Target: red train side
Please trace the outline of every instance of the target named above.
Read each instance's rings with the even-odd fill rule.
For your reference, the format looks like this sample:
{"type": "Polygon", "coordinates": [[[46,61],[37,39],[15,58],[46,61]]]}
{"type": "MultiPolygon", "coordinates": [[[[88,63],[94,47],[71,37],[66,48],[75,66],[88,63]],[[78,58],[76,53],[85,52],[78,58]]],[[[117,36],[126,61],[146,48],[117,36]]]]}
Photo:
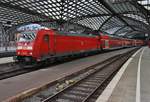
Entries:
{"type": "Polygon", "coordinates": [[[78,33],[74,34],[57,31],[51,30],[52,29],[45,30],[47,29],[42,29],[37,31],[33,31],[21,32],[19,35],[17,45],[17,57],[16,59],[21,62],[34,62],[43,61],[56,57],[65,56],[69,55],[82,53],[94,51],[99,51],[103,49],[108,49],[124,47],[135,46],[139,46],[143,44],[144,43],[140,40],[134,40],[122,38],[111,36],[100,34],[96,36],[97,35],[90,35],[88,36],[84,34],[83,35],[82,37],[81,33],[78,37],[78,33]]]}

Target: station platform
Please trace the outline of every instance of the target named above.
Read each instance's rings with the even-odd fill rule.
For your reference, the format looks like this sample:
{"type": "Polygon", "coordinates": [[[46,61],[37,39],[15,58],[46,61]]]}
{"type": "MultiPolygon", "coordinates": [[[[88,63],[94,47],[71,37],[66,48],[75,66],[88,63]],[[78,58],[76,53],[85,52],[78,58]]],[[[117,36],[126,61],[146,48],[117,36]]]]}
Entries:
{"type": "Polygon", "coordinates": [[[143,47],[134,54],[122,67],[117,74],[112,80],[103,92],[99,97],[96,102],[150,102],[150,86],[149,88],[150,82],[150,48],[146,47],[143,47]]]}
{"type": "Polygon", "coordinates": [[[8,49],[6,52],[5,50],[0,48],[0,64],[4,64],[9,63],[14,61],[13,58],[14,55],[15,57],[16,53],[15,49],[8,49]]]}
{"type": "Polygon", "coordinates": [[[13,57],[2,57],[4,58],[0,58],[0,64],[4,64],[12,62],[14,62],[13,57]]]}

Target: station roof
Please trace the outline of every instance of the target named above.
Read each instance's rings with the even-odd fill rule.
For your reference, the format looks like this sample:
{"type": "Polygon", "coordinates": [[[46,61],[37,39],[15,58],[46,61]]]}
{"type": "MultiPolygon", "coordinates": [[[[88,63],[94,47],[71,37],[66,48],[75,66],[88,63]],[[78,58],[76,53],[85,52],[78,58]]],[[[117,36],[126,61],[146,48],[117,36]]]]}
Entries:
{"type": "Polygon", "coordinates": [[[131,34],[135,35],[136,34],[142,34],[149,33],[150,19],[149,21],[150,13],[150,0],[0,0],[0,21],[6,28],[11,27],[9,28],[13,28],[20,25],[31,23],[47,23],[51,22],[64,23],[69,23],[81,26],[86,28],[89,29],[107,32],[118,35],[123,36],[131,34]]]}

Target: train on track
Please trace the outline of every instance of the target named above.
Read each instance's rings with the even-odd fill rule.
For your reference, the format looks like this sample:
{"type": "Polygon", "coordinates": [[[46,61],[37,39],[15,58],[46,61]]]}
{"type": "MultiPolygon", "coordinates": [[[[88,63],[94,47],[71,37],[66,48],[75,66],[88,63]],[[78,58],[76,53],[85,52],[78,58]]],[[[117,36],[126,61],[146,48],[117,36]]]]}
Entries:
{"type": "Polygon", "coordinates": [[[92,34],[92,32],[91,32],[87,34],[84,33],[80,34],[76,32],[69,31],[67,32],[63,31],[59,31],[55,29],[38,29],[40,30],[36,30],[30,31],[32,30],[20,32],[17,35],[17,47],[15,60],[19,61],[17,62],[32,64],[34,63],[46,61],[50,61],[52,59],[58,58],[60,57],[76,55],[83,54],[95,51],[99,51],[107,49],[114,49],[125,47],[139,46],[144,45],[144,41],[142,40],[129,39],[125,38],[117,37],[111,35],[107,35],[102,33],[92,34]]]}

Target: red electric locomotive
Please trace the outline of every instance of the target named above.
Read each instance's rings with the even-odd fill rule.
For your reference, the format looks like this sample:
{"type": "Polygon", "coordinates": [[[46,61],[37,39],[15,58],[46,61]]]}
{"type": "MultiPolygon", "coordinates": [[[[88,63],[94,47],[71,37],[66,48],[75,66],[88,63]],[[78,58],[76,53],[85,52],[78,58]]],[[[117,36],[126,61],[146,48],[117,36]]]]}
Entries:
{"type": "Polygon", "coordinates": [[[55,31],[51,29],[45,30],[47,29],[43,29],[35,31],[30,31],[22,32],[17,35],[18,36],[17,49],[16,54],[17,52],[17,57],[16,59],[21,62],[33,62],[44,61],[44,60],[56,57],[65,56],[73,54],[76,54],[84,52],[94,51],[99,50],[101,46],[100,37],[95,35],[89,36],[84,34],[79,36],[77,34],[61,32],[55,31]]]}

